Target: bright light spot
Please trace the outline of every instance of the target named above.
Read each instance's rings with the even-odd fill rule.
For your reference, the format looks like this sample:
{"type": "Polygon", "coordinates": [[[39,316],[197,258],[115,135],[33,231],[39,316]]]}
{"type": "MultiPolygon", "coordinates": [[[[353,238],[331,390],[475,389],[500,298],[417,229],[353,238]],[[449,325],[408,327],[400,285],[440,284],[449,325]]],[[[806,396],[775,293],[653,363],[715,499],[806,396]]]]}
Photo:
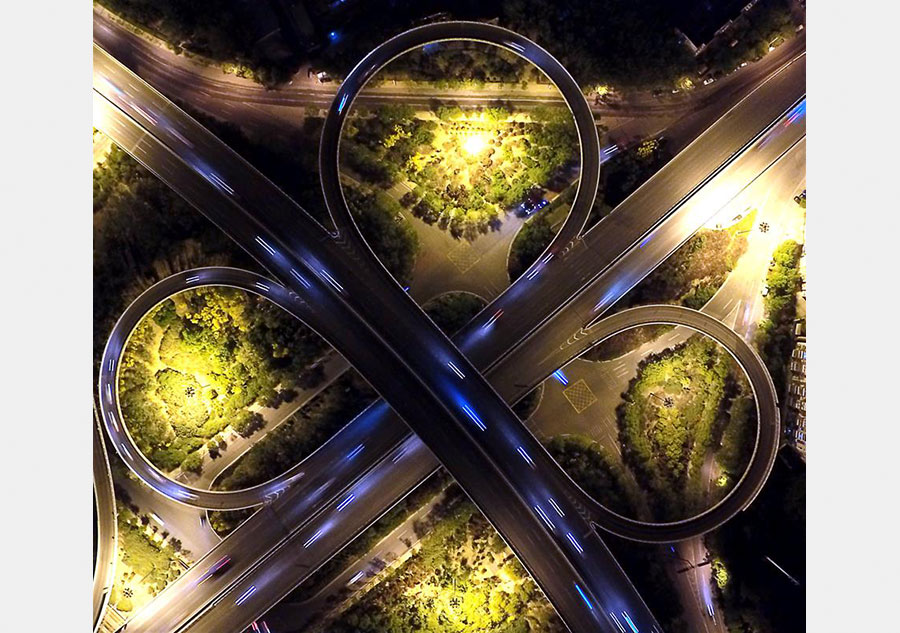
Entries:
{"type": "Polygon", "coordinates": [[[464,151],[469,155],[474,156],[482,152],[486,148],[488,143],[485,135],[481,134],[473,134],[467,138],[463,145],[464,151]]]}
{"type": "Polygon", "coordinates": [[[729,582],[729,574],[722,561],[718,559],[714,559],[711,566],[712,575],[717,585],[720,589],[724,588],[729,582]]]}

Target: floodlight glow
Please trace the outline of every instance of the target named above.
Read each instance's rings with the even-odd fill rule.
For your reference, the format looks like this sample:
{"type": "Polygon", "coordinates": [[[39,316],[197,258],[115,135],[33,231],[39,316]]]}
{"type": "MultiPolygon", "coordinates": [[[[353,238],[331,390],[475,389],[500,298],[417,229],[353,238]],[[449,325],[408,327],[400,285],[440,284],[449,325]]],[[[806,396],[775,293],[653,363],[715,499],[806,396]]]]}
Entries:
{"type": "Polygon", "coordinates": [[[463,148],[466,153],[472,156],[479,154],[487,147],[487,138],[482,134],[473,134],[467,138],[463,145],[463,148]]]}

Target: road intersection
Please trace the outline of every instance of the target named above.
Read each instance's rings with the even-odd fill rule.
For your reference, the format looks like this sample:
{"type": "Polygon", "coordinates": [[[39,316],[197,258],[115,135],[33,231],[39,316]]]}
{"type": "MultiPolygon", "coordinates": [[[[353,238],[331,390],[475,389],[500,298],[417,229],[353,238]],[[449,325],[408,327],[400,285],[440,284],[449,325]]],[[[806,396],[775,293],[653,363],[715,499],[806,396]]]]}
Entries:
{"type": "MultiPolygon", "coordinates": [[[[297,216],[286,211],[283,202],[276,200],[277,194],[263,183],[261,177],[254,176],[257,182],[247,188],[239,186],[240,176],[247,171],[228,173],[229,166],[218,168],[223,163],[219,160],[220,148],[212,148],[212,152],[204,151],[203,144],[208,144],[210,140],[197,138],[199,134],[182,113],[176,111],[159,96],[145,91],[140,96],[140,106],[137,102],[139,95],[122,88],[121,84],[113,83],[113,88],[101,85],[100,90],[103,95],[97,103],[99,111],[107,113],[104,126],[117,141],[137,158],[166,180],[197,206],[203,205],[203,213],[215,214],[213,209],[218,205],[222,212],[218,215],[213,215],[214,221],[219,220],[221,226],[227,222],[234,228],[235,217],[234,206],[244,206],[253,203],[256,209],[258,204],[264,206],[268,211],[272,208],[267,203],[273,203],[282,207],[268,219],[270,226],[273,220],[277,225],[278,215],[283,219],[290,215],[296,220],[297,216]],[[186,143],[179,141],[178,136],[188,139],[186,143]],[[193,176],[185,175],[184,171],[193,171],[193,176]],[[155,123],[149,118],[156,118],[155,123]],[[158,135],[151,139],[151,134],[158,135]],[[212,165],[217,166],[214,172],[212,165]],[[164,123],[158,124],[161,119],[164,123]]],[[[287,244],[279,243],[280,238],[273,235],[259,236],[259,227],[250,227],[245,224],[236,232],[242,239],[238,241],[259,260],[271,270],[285,283],[291,283],[289,290],[282,287],[285,297],[299,304],[305,303],[296,299],[301,293],[311,290],[302,283],[316,284],[317,299],[328,296],[334,301],[335,313],[344,312],[350,318],[368,323],[376,323],[381,320],[381,325],[374,327],[376,331],[384,332],[388,330],[387,324],[372,311],[366,308],[352,307],[348,305],[348,295],[365,292],[369,288],[384,288],[386,296],[396,302],[393,309],[388,309],[384,312],[394,317],[402,310],[407,309],[397,294],[390,284],[376,274],[367,278],[370,283],[367,287],[357,284],[353,287],[348,277],[340,272],[346,270],[336,258],[341,257],[348,257],[353,265],[370,265],[373,260],[361,244],[352,244],[354,227],[351,220],[347,223],[348,213],[343,221],[339,219],[344,207],[336,176],[336,159],[331,182],[328,176],[323,176],[323,182],[337,226],[343,231],[336,241],[337,248],[329,248],[324,240],[315,244],[305,244],[301,241],[291,241],[287,244]],[[305,270],[301,272],[282,263],[278,257],[291,258],[292,263],[300,260],[305,270]],[[313,247],[325,245],[319,252],[308,255],[313,247]],[[357,314],[346,313],[348,308],[357,314]]],[[[582,565],[569,566],[570,577],[576,577],[583,581],[583,586],[574,581],[574,591],[571,585],[565,590],[558,584],[547,592],[565,620],[574,630],[594,630],[598,622],[594,607],[598,602],[613,603],[630,593],[634,593],[627,580],[620,596],[613,596],[605,600],[598,600],[598,596],[601,592],[597,583],[589,583],[584,580],[585,571],[582,565]],[[584,591],[593,592],[594,600],[585,595],[584,591]]],[[[482,394],[469,396],[467,401],[462,405],[457,400],[458,410],[449,416],[456,421],[449,423],[458,425],[461,434],[457,431],[449,445],[467,445],[480,435],[472,427],[473,423],[478,429],[487,420],[493,423],[503,420],[508,420],[508,408],[504,405],[500,408],[495,407],[491,389],[484,390],[486,383],[473,387],[473,393],[482,394]],[[482,411],[492,411],[486,415],[482,411]],[[461,418],[460,411],[464,414],[461,418]]],[[[493,499],[483,498],[483,510],[511,543],[527,567],[535,576],[539,583],[545,586],[549,571],[555,563],[548,562],[542,573],[535,573],[536,558],[523,555],[523,550],[534,548],[535,543],[529,542],[533,535],[531,531],[517,535],[515,529],[504,530],[501,526],[507,519],[497,516],[497,510],[488,507],[493,499]],[[517,549],[515,542],[521,544],[517,549]]],[[[497,483],[503,487],[511,486],[515,496],[522,494],[516,491],[523,487],[537,489],[552,487],[560,491],[552,493],[563,503],[570,502],[579,504],[584,500],[566,491],[569,484],[564,476],[558,481],[565,485],[561,487],[555,483],[541,483],[530,474],[526,480],[520,480],[521,486],[516,486],[509,480],[516,479],[515,469],[521,471],[521,466],[514,468],[506,467],[497,469],[497,483]]],[[[534,460],[540,464],[541,471],[554,472],[555,463],[545,461],[550,458],[545,454],[539,444],[535,447],[529,444],[527,430],[523,435],[518,420],[510,421],[503,428],[517,438],[515,449],[521,448],[534,460]]],[[[442,337],[432,332],[423,344],[425,348],[440,349],[442,353],[437,355],[443,361],[442,365],[451,362],[468,375],[471,370],[473,380],[478,373],[455,348],[447,345],[442,337]]],[[[578,246],[575,240],[583,224],[582,215],[578,212],[570,216],[571,222],[566,222],[573,228],[564,230],[548,251],[549,254],[558,255],[561,260],[571,251],[575,252],[578,246]]],[[[449,394],[458,392],[458,387],[446,388],[445,379],[439,375],[434,373],[435,369],[431,365],[419,363],[414,359],[401,360],[402,364],[407,364],[406,373],[414,368],[413,373],[420,376],[430,376],[433,380],[431,389],[437,388],[437,393],[449,394]]],[[[488,356],[490,352],[476,342],[485,337],[484,323],[493,316],[488,313],[467,330],[461,338],[461,349],[469,355],[467,347],[471,347],[473,352],[480,351],[488,356]]],[[[547,551],[559,553],[560,549],[553,535],[554,529],[536,522],[536,517],[540,517],[541,513],[531,511],[525,503],[525,512],[518,514],[523,520],[523,525],[531,525],[530,530],[536,530],[543,535],[543,543],[551,545],[547,551]]],[[[629,599],[638,601],[628,603],[629,611],[636,620],[645,617],[640,629],[649,631],[657,626],[649,612],[643,615],[642,611],[647,609],[635,594],[629,599]]],[[[509,434],[505,432],[496,438],[494,447],[485,449],[484,458],[496,461],[500,452],[509,441],[509,434]]],[[[449,468],[466,490],[471,489],[474,484],[466,482],[477,481],[477,477],[473,479],[467,474],[467,468],[477,468],[474,462],[466,467],[449,468]]],[[[340,92],[331,109],[339,114],[346,114],[347,103],[351,101],[350,92],[353,82],[348,85],[347,92],[340,92]]],[[[340,126],[335,123],[330,126],[326,125],[326,134],[323,138],[323,149],[339,140],[340,126]]],[[[106,385],[114,389],[114,365],[108,365],[111,358],[104,356],[105,367],[110,367],[109,375],[105,380],[101,378],[100,398],[102,404],[106,385]]],[[[423,428],[407,419],[416,431],[425,436],[426,443],[433,447],[440,447],[440,443],[430,428],[423,428]]],[[[501,37],[509,38],[506,42],[513,45],[512,50],[517,50],[514,46],[522,46],[524,51],[540,56],[540,49],[525,48],[533,44],[514,38],[506,31],[501,37]]],[[[345,332],[328,335],[323,332],[328,327],[316,328],[342,352],[346,347],[345,332]]],[[[596,550],[596,555],[601,555],[605,551],[608,558],[608,552],[593,532],[589,531],[583,536],[596,550]]],[[[109,82],[122,76],[124,72],[107,63],[100,65],[107,71],[103,76],[109,82]]],[[[522,296],[523,285],[514,285],[500,298],[509,301],[517,301],[516,295],[522,296]]],[[[368,57],[358,68],[365,70],[358,80],[363,86],[366,79],[375,69],[368,57]]],[[[539,259],[533,270],[540,272],[553,270],[549,265],[550,260],[544,256],[539,259]]],[[[281,296],[281,291],[275,289],[281,286],[262,281],[268,288],[264,291],[268,297],[281,296]]],[[[404,356],[397,348],[400,344],[395,338],[393,343],[384,341],[400,361],[404,356]]],[[[321,321],[322,314],[315,315],[312,311],[306,311],[304,320],[312,325],[317,319],[321,321]]],[[[414,311],[410,311],[411,320],[407,322],[419,328],[423,327],[421,319],[414,311]]],[[[427,406],[423,405],[423,410],[431,410],[441,417],[448,413],[446,409],[434,408],[433,403],[427,406]]],[[[582,190],[589,192],[591,203],[596,186],[584,186],[585,182],[590,183],[590,177],[585,181],[583,172],[582,190]]],[[[614,620],[604,613],[599,621],[603,622],[610,630],[614,630],[614,620]]],[[[127,84],[132,91],[144,90],[137,85],[140,80],[131,79],[127,84]]],[[[610,519],[610,523],[621,526],[617,519],[604,515],[602,509],[594,509],[598,515],[610,519]]],[[[496,354],[493,359],[473,360],[476,366],[484,367],[486,362],[496,361],[496,354]]],[[[398,396],[392,399],[385,394],[396,409],[403,409],[400,402],[395,403],[398,396]]],[[[508,505],[512,502],[502,495],[497,502],[508,505]]],[[[426,362],[434,364],[436,354],[432,353],[426,362]]],[[[197,503],[198,499],[184,497],[180,500],[197,503]]],[[[606,569],[607,573],[621,572],[613,562],[614,570],[606,569]]],[[[682,526],[679,529],[691,532],[696,526],[687,527],[682,526]]],[[[108,426],[116,426],[115,422],[107,416],[108,426]]],[[[582,148],[584,164],[585,145],[591,147],[590,143],[583,143],[582,148]]],[[[306,223],[311,232],[321,230],[306,223]]],[[[728,333],[720,330],[719,335],[728,339],[728,333]]],[[[360,365],[366,363],[366,359],[358,356],[360,365]]],[[[588,154],[586,164],[591,167],[590,153],[588,154]]],[[[582,320],[579,329],[591,321],[582,320]]],[[[276,487],[267,490],[268,493],[278,492],[276,487]]],[[[771,116],[771,111],[762,113],[762,117],[771,116]]],[[[232,228],[229,232],[234,238],[236,229],[232,228]]],[[[466,23],[451,23],[466,25],[458,28],[470,28],[466,23]]],[[[737,146],[743,152],[747,144],[737,146]]],[[[504,390],[500,388],[500,394],[507,399],[504,390]]],[[[577,351],[570,344],[567,351],[577,351]]],[[[576,203],[576,207],[582,208],[585,203],[576,203]]],[[[398,374],[405,373],[398,365],[398,374]]],[[[229,591],[237,590],[238,585],[234,585],[229,591]]],[[[323,167],[328,167],[328,161],[323,161],[323,167]]],[[[664,318],[676,318],[666,313],[664,318]]],[[[599,523],[605,519],[598,520],[594,519],[593,523],[599,523]]],[[[629,322],[625,321],[619,325],[627,326],[629,322]]],[[[511,510],[510,515],[521,511],[511,510]]],[[[661,210],[667,212],[670,206],[661,210]]],[[[767,469],[763,467],[762,472],[767,473],[767,469]]],[[[748,363],[753,360],[746,356],[748,363]]],[[[571,514],[578,515],[577,509],[571,514]]],[[[399,42],[405,46],[409,42],[399,42]]],[[[459,34],[461,32],[454,32],[449,35],[459,34]]],[[[187,491],[189,495],[197,492],[187,491]]],[[[371,328],[367,328],[370,332],[375,333],[371,328]]],[[[590,209],[590,204],[586,204],[586,208],[590,209]]],[[[514,451],[520,456],[521,451],[514,451]]],[[[103,53],[97,53],[101,58],[103,53]]],[[[783,110],[774,112],[780,114],[783,110]]],[[[613,607],[613,614],[617,607],[613,607]]]]}

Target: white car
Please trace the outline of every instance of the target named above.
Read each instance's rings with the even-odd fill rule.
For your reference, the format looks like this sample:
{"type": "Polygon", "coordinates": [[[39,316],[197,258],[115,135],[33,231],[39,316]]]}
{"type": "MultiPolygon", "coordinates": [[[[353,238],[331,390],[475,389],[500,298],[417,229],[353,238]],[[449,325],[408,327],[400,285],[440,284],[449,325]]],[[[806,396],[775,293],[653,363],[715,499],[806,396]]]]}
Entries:
{"type": "Polygon", "coordinates": [[[712,84],[714,81],[715,83],[715,78],[711,77],[709,77],[702,82],[704,86],[712,84]]]}

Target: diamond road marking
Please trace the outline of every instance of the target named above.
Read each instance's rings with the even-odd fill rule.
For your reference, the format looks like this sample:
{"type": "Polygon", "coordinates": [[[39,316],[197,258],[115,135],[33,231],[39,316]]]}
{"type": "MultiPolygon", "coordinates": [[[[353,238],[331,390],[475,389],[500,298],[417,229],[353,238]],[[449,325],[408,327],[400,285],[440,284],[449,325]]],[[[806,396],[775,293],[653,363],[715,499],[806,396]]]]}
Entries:
{"type": "Polygon", "coordinates": [[[471,244],[466,241],[461,241],[458,245],[449,251],[447,255],[453,264],[463,273],[464,273],[474,266],[480,259],[480,257],[471,244]]]}
{"type": "Polygon", "coordinates": [[[574,384],[563,390],[563,393],[578,415],[597,401],[596,397],[582,378],[574,384]]]}

